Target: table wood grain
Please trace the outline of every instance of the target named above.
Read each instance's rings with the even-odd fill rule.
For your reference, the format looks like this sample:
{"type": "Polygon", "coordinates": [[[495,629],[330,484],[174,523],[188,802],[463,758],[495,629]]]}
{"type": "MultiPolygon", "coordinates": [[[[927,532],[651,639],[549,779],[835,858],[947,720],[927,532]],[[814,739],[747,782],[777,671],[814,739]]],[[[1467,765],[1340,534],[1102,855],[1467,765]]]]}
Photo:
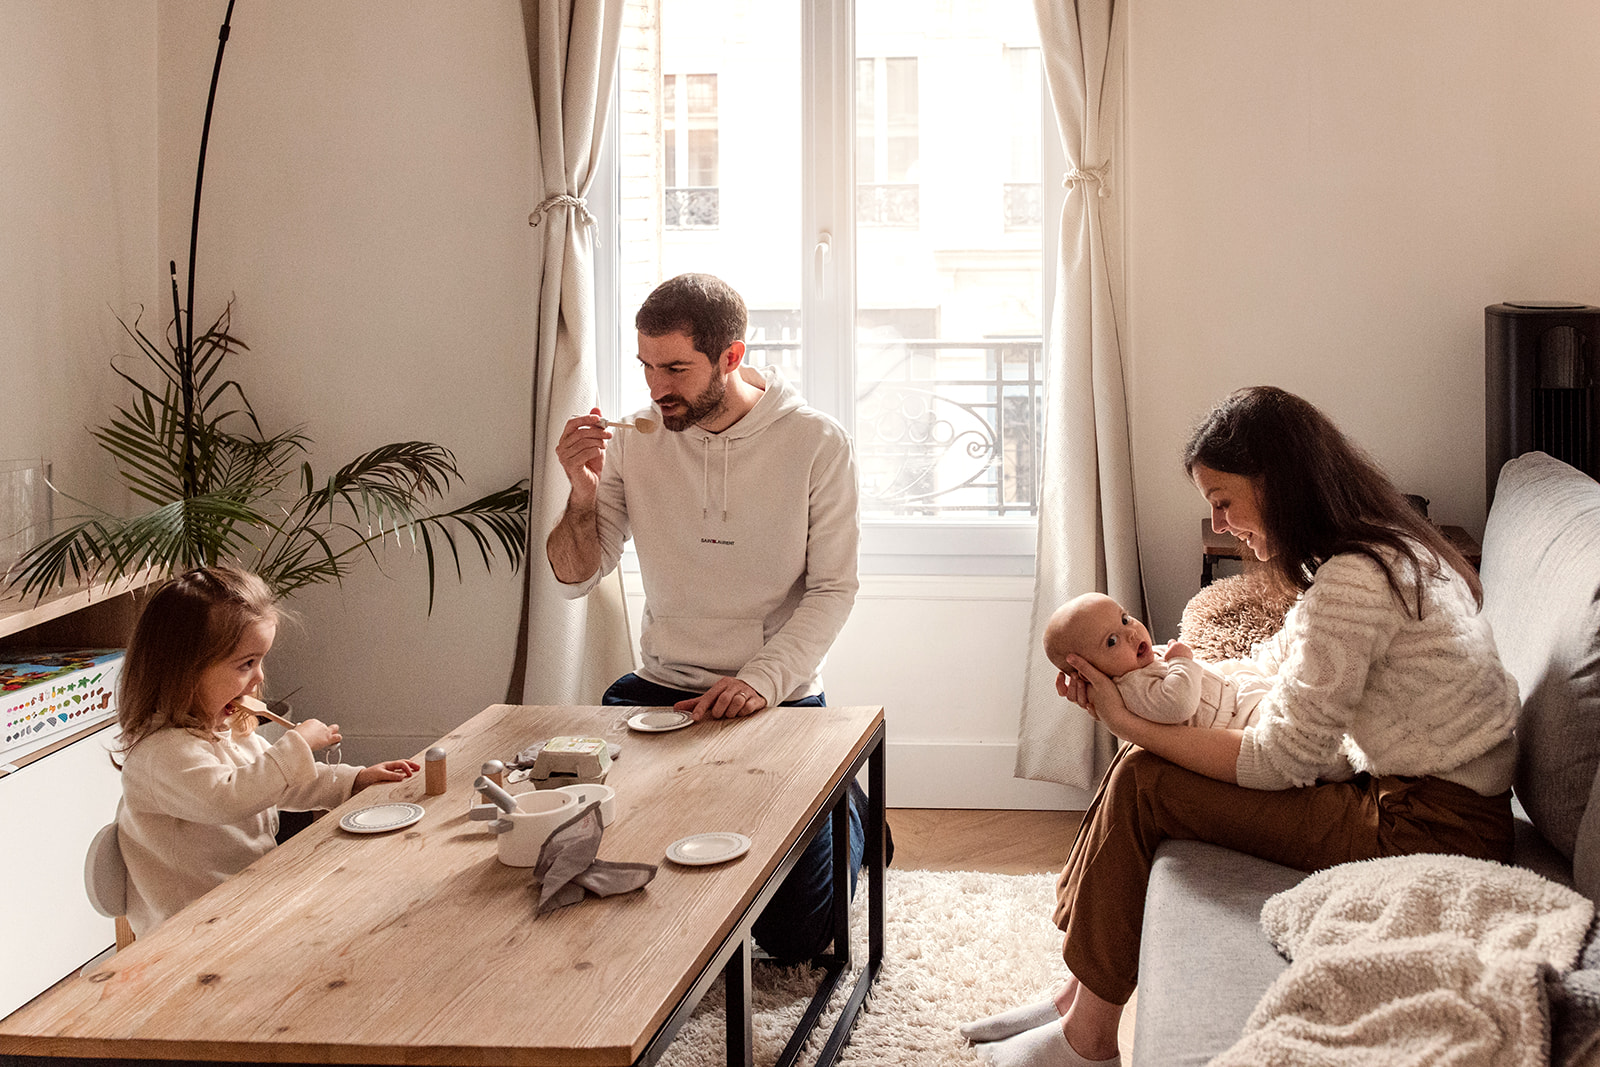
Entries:
{"type": "Polygon", "coordinates": [[[623,1065],[632,1063],[684,994],[882,720],[881,707],[780,708],[740,720],[702,723],[676,732],[640,735],[624,727],[631,709],[495,705],[438,742],[447,753],[447,792],[425,797],[422,777],[369,788],[83,977],[64,983],[0,1021],[0,1054],[154,1057],[286,1062],[623,1065]],[[617,790],[618,820],[605,830],[600,859],[658,863],[657,877],[642,891],[578,903],[535,920],[531,870],[500,865],[493,835],[467,817],[472,781],[486,759],[507,759],[534,741],[558,735],[601,736],[623,746],[606,782],[617,790]],[[716,867],[683,867],[664,859],[666,847],[679,838],[705,831],[737,831],[753,839],[747,855],[716,867]],[[393,800],[420,804],[427,815],[413,826],[385,834],[353,835],[336,825],[344,812],[393,800]]]}

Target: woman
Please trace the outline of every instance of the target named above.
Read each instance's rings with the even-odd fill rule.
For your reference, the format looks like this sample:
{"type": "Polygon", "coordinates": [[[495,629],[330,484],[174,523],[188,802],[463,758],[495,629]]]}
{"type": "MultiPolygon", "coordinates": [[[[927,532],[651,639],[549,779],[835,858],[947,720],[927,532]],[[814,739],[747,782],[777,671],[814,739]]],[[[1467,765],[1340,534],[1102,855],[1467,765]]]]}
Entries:
{"type": "Polygon", "coordinates": [[[1300,594],[1280,633],[1256,652],[1257,668],[1274,679],[1255,726],[1233,731],[1154,723],[1130,713],[1111,681],[1078,656],[1068,658],[1074,673],[1057,675],[1057,689],[1126,742],[1092,803],[1057,884],[1056,914],[1070,979],[1053,1000],[962,1026],[989,1062],[1004,1065],[1115,1064],[1117,1021],[1135,986],[1145,891],[1154,851],[1167,838],[1204,840],[1306,871],[1379,856],[1428,851],[1508,861],[1511,848],[1510,786],[1515,756],[1512,729],[1518,708],[1517,684],[1499,663],[1488,625],[1480,616],[1482,589],[1472,568],[1404,498],[1375,464],[1310,403],[1275,387],[1252,387],[1230,394],[1203,422],[1185,449],[1184,467],[1211,508],[1213,529],[1242,538],[1277,583],[1300,594]]]}

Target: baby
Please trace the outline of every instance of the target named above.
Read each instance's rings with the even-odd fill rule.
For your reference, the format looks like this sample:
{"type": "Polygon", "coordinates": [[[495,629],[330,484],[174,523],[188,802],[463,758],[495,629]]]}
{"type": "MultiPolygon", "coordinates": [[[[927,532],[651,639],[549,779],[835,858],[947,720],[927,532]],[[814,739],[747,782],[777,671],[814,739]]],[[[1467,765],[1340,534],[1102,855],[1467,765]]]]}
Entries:
{"type": "Polygon", "coordinates": [[[1114,680],[1128,708],[1143,718],[1160,723],[1236,729],[1254,725],[1259,700],[1272,688],[1271,680],[1255,672],[1248,661],[1231,661],[1222,668],[1197,661],[1189,648],[1176,640],[1162,649],[1153,648],[1147,629],[1107,595],[1092,593],[1076,597],[1057,609],[1047,625],[1044,640],[1045,654],[1057,668],[1071,675],[1066,656],[1074,653],[1114,680]]]}

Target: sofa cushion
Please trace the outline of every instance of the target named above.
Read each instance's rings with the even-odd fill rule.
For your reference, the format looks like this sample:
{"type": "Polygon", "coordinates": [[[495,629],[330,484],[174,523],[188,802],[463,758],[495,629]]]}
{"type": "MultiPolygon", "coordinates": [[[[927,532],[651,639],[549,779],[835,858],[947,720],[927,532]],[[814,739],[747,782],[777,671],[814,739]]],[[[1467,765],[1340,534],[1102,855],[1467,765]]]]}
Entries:
{"type": "Polygon", "coordinates": [[[1235,1044],[1264,990],[1288,966],[1261,929],[1260,910],[1267,898],[1300,882],[1307,874],[1272,862],[1203,842],[1170,840],[1158,846],[1151,872],[1141,937],[1133,1061],[1139,1067],[1200,1067],[1235,1044]]]}
{"type": "Polygon", "coordinates": [[[1523,704],[1517,728],[1519,751],[1515,791],[1533,824],[1559,850],[1574,861],[1576,888],[1593,898],[1600,889],[1600,816],[1600,806],[1590,804],[1600,760],[1600,483],[1544,453],[1530,453],[1509,462],[1502,469],[1485,532],[1481,573],[1485,591],[1485,609],[1503,663],[1517,680],[1523,704]]]}

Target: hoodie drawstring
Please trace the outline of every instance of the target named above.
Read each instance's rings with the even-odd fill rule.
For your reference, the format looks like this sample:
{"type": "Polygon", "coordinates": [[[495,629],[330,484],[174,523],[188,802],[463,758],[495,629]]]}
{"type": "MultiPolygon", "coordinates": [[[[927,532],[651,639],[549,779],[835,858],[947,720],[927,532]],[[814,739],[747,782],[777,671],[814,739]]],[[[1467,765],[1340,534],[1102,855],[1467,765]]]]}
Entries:
{"type": "MultiPolygon", "coordinates": [[[[709,515],[709,457],[710,445],[713,439],[712,435],[706,435],[702,439],[704,445],[703,458],[702,501],[702,520],[709,515]]],[[[724,522],[728,520],[728,502],[730,479],[729,439],[721,438],[723,445],[722,499],[723,503],[721,515],[724,522]]]]}

